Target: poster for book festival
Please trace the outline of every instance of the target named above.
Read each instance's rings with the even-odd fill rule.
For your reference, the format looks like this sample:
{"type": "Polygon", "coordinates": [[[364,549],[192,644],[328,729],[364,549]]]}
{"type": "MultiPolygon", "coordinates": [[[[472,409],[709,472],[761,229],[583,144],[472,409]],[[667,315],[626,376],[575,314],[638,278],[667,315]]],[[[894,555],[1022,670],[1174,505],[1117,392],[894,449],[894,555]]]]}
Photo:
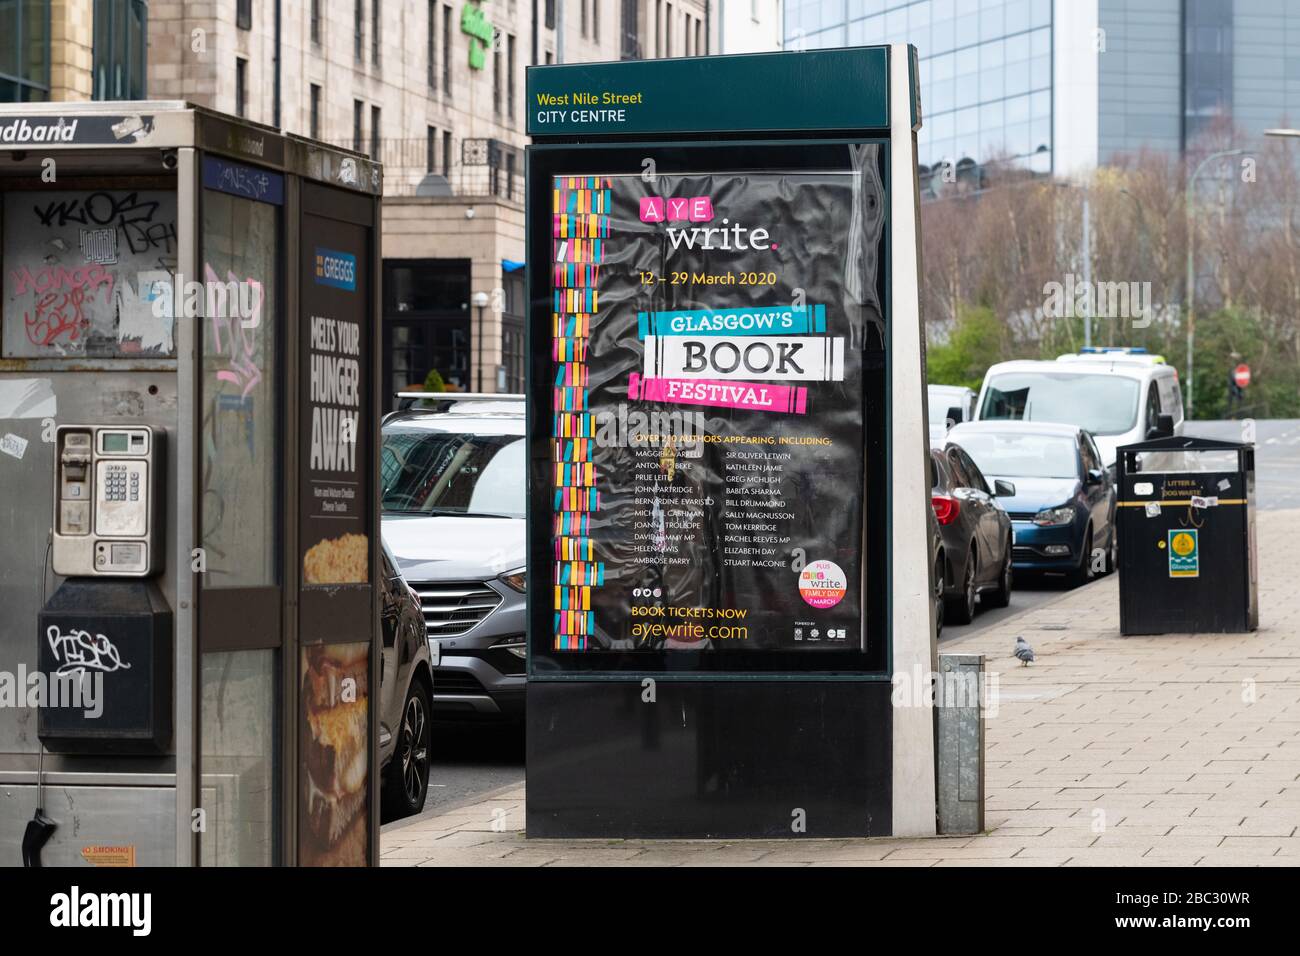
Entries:
{"type": "Polygon", "coordinates": [[[555,176],[552,187],[554,647],[558,651],[866,650],[863,628],[863,352],[868,324],[881,322],[874,277],[883,221],[880,183],[874,160],[855,172],[773,172],[657,176],[555,176]]]}

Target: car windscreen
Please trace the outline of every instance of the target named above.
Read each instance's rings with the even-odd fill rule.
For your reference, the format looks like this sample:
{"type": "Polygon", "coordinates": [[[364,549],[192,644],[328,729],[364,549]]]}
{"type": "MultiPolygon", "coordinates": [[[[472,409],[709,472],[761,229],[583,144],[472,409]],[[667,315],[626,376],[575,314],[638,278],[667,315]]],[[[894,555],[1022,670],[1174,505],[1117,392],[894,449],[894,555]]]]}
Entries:
{"type": "Polygon", "coordinates": [[[1066,437],[1032,434],[983,432],[960,435],[961,446],[984,474],[1005,477],[1078,478],[1076,442],[1066,437]]]}
{"type": "Polygon", "coordinates": [[[1052,422],[1076,425],[1097,435],[1121,434],[1134,428],[1139,408],[1140,382],[1117,375],[1035,371],[1002,373],[990,379],[979,414],[979,420],[1018,420],[1052,422]]]}
{"type": "Polygon", "coordinates": [[[478,434],[413,427],[391,426],[384,428],[381,461],[382,510],[389,513],[524,517],[526,504],[525,439],[520,435],[478,434]]]}

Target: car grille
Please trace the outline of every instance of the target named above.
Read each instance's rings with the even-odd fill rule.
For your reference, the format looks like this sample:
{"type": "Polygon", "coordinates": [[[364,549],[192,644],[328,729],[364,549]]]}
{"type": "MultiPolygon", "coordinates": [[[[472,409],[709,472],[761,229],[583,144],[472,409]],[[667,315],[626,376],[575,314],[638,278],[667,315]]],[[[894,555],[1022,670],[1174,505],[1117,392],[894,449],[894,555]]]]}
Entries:
{"type": "Polygon", "coordinates": [[[482,582],[416,582],[411,585],[419,596],[425,620],[427,635],[431,638],[453,637],[466,633],[490,614],[503,601],[500,594],[482,582]]]}
{"type": "Polygon", "coordinates": [[[437,669],[435,673],[434,683],[435,687],[435,697],[441,695],[486,695],[486,689],[473,674],[465,671],[437,669]]]}
{"type": "Polygon", "coordinates": [[[1032,521],[1036,516],[1037,512],[1008,512],[1009,517],[1013,520],[1026,521],[1032,521]]]}

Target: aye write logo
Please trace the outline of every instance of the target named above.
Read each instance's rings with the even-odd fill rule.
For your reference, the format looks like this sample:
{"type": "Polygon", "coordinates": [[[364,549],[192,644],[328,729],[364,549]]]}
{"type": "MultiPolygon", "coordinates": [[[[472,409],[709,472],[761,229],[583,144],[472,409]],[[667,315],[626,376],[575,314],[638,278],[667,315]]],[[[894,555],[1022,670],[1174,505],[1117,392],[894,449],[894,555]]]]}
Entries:
{"type": "MultiPolygon", "coordinates": [[[[667,234],[673,248],[734,251],[778,249],[778,244],[769,242],[771,236],[765,228],[750,228],[723,217],[720,225],[680,227],[668,226],[667,234]]],[[[694,224],[712,222],[716,214],[709,196],[679,197],[647,196],[639,200],[639,217],[642,222],[651,223],[688,222],[694,224]]]]}

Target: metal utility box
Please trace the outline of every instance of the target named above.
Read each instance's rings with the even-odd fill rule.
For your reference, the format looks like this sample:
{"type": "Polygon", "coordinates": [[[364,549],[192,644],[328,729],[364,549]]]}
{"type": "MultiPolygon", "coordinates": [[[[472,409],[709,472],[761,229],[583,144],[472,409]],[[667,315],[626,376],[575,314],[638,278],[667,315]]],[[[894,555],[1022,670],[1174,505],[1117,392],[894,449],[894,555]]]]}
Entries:
{"type": "Polygon", "coordinates": [[[152,581],[110,582],[77,578],[65,581],[39,614],[40,647],[37,663],[50,688],[60,687],[60,699],[40,708],[38,734],[49,752],[76,754],[165,753],[171,738],[172,705],[172,611],[152,581]]]}
{"type": "Polygon", "coordinates": [[[528,835],[541,837],[786,838],[933,834],[936,823],[934,712],[928,694],[936,665],[931,595],[922,334],[919,318],[915,132],[921,123],[914,48],[895,45],[786,53],[530,67],[528,74],[527,232],[529,308],[529,609],[527,711],[528,835]]]}
{"type": "Polygon", "coordinates": [[[0,672],[27,675],[18,706],[0,706],[0,865],[17,865],[23,828],[33,817],[39,773],[56,828],[44,849],[46,862],[179,864],[378,863],[379,620],[378,427],[380,167],[363,156],[181,102],[0,103],[0,602],[0,672]],[[77,688],[102,682],[103,700],[68,709],[40,689],[52,674],[74,675],[77,688]],[[312,692],[344,670],[359,685],[347,708],[312,692]]]}
{"type": "Polygon", "coordinates": [[[1118,508],[1120,609],[1121,633],[1127,635],[1177,633],[1242,633],[1258,628],[1254,455],[1253,444],[1176,436],[1122,446],[1118,450],[1118,508]]]}

